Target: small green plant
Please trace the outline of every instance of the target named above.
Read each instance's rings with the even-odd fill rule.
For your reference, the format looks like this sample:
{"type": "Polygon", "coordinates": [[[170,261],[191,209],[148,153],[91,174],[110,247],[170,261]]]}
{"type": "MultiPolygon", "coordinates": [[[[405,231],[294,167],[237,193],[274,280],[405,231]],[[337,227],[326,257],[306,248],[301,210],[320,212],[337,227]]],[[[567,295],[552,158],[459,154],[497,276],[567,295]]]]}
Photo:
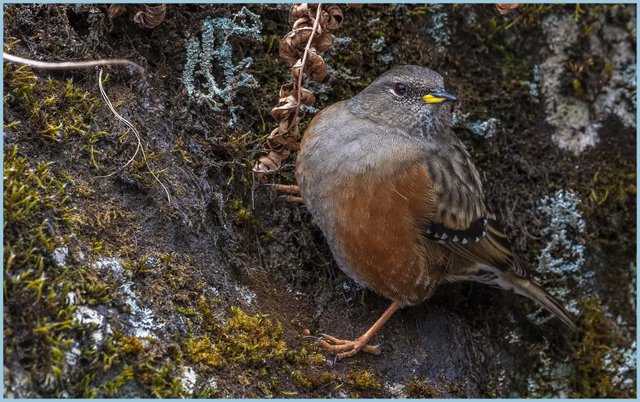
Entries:
{"type": "Polygon", "coordinates": [[[5,106],[10,105],[22,118],[6,122],[4,126],[5,130],[18,130],[36,134],[46,142],[65,143],[71,138],[75,138],[82,144],[80,148],[86,153],[90,165],[96,169],[100,169],[100,162],[104,157],[103,152],[98,145],[99,141],[108,133],[99,129],[95,119],[99,100],[80,88],[71,80],[62,83],[50,78],[44,79],[34,74],[30,68],[22,65],[16,67],[5,63],[4,70],[5,93],[4,98],[5,106]]]}
{"type": "Polygon", "coordinates": [[[350,377],[355,387],[360,390],[367,391],[379,391],[382,386],[380,382],[373,373],[367,370],[360,371],[353,371],[350,373],[350,377]]]}

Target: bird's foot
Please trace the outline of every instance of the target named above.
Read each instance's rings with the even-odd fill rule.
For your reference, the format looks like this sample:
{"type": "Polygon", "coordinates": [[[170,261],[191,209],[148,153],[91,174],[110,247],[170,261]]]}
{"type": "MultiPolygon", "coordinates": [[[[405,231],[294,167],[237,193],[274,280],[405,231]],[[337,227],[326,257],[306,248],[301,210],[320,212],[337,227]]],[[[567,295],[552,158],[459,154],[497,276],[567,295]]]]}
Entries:
{"type": "Polygon", "coordinates": [[[288,201],[298,203],[303,203],[303,198],[298,195],[293,194],[300,194],[300,187],[296,185],[272,184],[271,183],[271,188],[276,191],[287,193],[278,197],[278,198],[287,200],[288,201]]]}
{"type": "Polygon", "coordinates": [[[354,340],[342,340],[326,334],[321,334],[322,338],[318,340],[319,344],[332,353],[336,354],[336,359],[340,360],[344,358],[353,356],[361,351],[376,355],[380,355],[380,345],[368,345],[369,338],[363,336],[354,340]]]}

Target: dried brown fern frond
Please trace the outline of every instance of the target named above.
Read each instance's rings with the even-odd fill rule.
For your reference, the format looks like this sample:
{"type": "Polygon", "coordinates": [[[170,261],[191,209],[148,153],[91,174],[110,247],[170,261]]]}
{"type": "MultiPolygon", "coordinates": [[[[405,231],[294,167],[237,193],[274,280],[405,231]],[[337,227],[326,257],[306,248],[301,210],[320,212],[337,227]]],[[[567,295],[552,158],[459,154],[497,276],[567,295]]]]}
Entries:
{"type": "Polygon", "coordinates": [[[254,167],[254,172],[261,174],[273,173],[280,169],[283,160],[289,156],[291,151],[297,149],[298,126],[305,114],[300,110],[302,105],[312,105],[315,101],[314,93],[303,87],[303,80],[305,76],[315,81],[321,81],[327,76],[327,68],[325,60],[318,54],[332,47],[333,37],[330,31],[339,28],[343,22],[343,12],[337,5],[309,4],[293,4],[288,21],[292,22],[292,30],[284,36],[280,42],[279,55],[291,68],[292,81],[281,86],[278,103],[271,111],[272,117],[278,121],[278,126],[273,129],[266,141],[264,147],[269,153],[259,158],[254,167]]]}
{"type": "Polygon", "coordinates": [[[166,13],[166,5],[162,4],[152,6],[144,5],[142,10],[137,12],[134,17],[134,22],[146,28],[154,28],[159,25],[164,21],[166,13]]]}
{"type": "MultiPolygon", "coordinates": [[[[155,5],[142,5],[142,9],[135,14],[133,20],[139,25],[146,28],[154,28],[161,24],[165,20],[167,6],[163,4],[159,4],[155,5]]],[[[111,4],[108,9],[108,15],[111,20],[115,19],[123,15],[127,11],[127,6],[122,4],[111,4]]]]}
{"type": "Polygon", "coordinates": [[[121,4],[111,4],[108,9],[108,15],[110,19],[115,19],[119,17],[125,13],[127,8],[125,5],[121,4]]]}
{"type": "Polygon", "coordinates": [[[505,15],[508,14],[514,10],[519,7],[519,3],[499,3],[495,5],[497,10],[501,15],[505,15]]]}

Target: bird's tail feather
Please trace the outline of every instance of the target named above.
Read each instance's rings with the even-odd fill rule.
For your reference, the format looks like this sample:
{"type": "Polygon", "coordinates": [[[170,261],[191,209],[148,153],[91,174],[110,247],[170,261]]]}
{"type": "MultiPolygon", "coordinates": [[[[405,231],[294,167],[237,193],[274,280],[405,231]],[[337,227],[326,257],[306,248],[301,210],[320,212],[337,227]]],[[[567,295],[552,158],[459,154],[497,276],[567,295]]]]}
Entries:
{"type": "Polygon", "coordinates": [[[573,318],[566,310],[561,303],[538,285],[528,279],[511,275],[514,277],[514,281],[516,284],[513,289],[517,293],[527,297],[537,302],[557,317],[574,331],[577,331],[577,327],[573,318]]]}
{"type": "Polygon", "coordinates": [[[573,318],[566,310],[561,303],[538,285],[530,280],[510,272],[504,272],[493,267],[483,266],[473,274],[466,276],[464,279],[483,283],[489,285],[495,286],[507,290],[511,290],[536,302],[560,319],[564,323],[573,330],[578,330],[573,318]]]}

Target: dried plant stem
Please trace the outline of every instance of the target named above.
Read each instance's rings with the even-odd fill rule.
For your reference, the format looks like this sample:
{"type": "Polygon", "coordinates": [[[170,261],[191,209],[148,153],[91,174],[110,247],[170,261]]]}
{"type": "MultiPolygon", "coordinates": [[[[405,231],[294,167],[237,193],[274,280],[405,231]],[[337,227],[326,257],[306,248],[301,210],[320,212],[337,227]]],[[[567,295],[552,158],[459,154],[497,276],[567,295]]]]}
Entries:
{"type": "MultiPolygon", "coordinates": [[[[169,204],[171,204],[171,199],[169,191],[163,183],[159,179],[150,167],[141,141],[141,138],[138,131],[132,123],[118,113],[113,106],[104,89],[102,83],[102,69],[100,69],[98,80],[98,85],[102,96],[105,102],[113,114],[128,127],[130,128],[137,140],[137,146],[133,156],[120,168],[123,169],[134,161],[139,151],[142,155],[143,160],[149,172],[153,177],[162,187],[165,192],[169,204]]],[[[102,176],[98,176],[99,178],[103,178],[111,176],[115,174],[115,172],[102,176]]]]}
{"type": "Polygon", "coordinates": [[[35,68],[54,70],[66,70],[80,68],[86,68],[98,66],[123,65],[128,65],[132,67],[144,78],[145,76],[145,69],[141,66],[127,59],[105,59],[86,61],[58,62],[46,62],[29,59],[16,56],[3,52],[3,59],[14,63],[26,65],[35,68]]]}
{"type": "Polygon", "coordinates": [[[292,23],[292,30],[280,40],[279,51],[280,57],[291,67],[292,81],[282,85],[280,89],[278,102],[271,112],[271,116],[278,122],[278,126],[273,129],[265,141],[264,147],[268,154],[259,157],[253,169],[262,180],[265,174],[273,173],[279,170],[283,162],[298,145],[299,124],[304,115],[302,105],[311,106],[315,101],[315,95],[308,89],[304,87],[305,77],[321,83],[327,75],[327,66],[320,54],[331,47],[333,40],[333,35],[329,32],[340,27],[343,22],[342,12],[336,4],[302,4],[292,5],[289,19],[292,23]]]}
{"type": "Polygon", "coordinates": [[[293,121],[297,121],[297,120],[301,106],[301,102],[300,101],[302,94],[304,71],[308,54],[314,37],[317,31],[319,24],[321,14],[322,4],[318,2],[317,8],[316,15],[310,36],[308,40],[303,54],[297,86],[297,97],[298,101],[295,109],[293,121]]]}
{"type": "MultiPolygon", "coordinates": [[[[133,124],[125,118],[120,115],[115,109],[107,95],[102,84],[102,68],[99,73],[99,77],[98,84],[103,99],[113,114],[121,121],[132,130],[137,140],[137,146],[133,156],[120,168],[123,169],[134,161],[139,151],[143,148],[139,134],[137,130],[133,124]]],[[[102,177],[109,177],[115,173],[110,174],[105,176],[99,176],[102,177]]]]}

